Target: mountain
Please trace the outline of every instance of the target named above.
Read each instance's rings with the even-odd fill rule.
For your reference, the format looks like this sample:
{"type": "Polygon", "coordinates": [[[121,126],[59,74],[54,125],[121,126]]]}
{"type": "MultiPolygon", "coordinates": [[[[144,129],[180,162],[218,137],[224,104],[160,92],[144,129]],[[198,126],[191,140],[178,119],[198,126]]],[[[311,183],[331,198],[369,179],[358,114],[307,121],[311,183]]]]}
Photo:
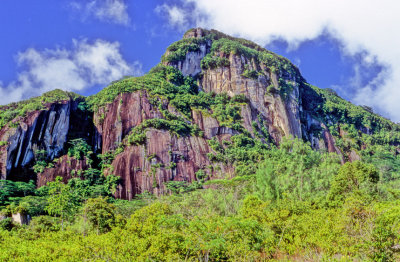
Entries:
{"type": "Polygon", "coordinates": [[[66,181],[74,177],[83,177],[93,172],[101,172],[106,176],[115,175],[121,179],[115,193],[115,197],[131,200],[135,195],[145,192],[160,194],[176,190],[184,191],[202,187],[209,180],[232,178],[254,174],[258,162],[264,160],[266,150],[279,145],[284,137],[297,137],[306,141],[316,150],[338,153],[342,163],[362,159],[376,164],[389,179],[397,170],[386,168],[383,159],[396,158],[400,150],[400,126],[376,114],[368,106],[356,106],[342,99],[332,90],[318,88],[309,84],[301,75],[299,69],[286,59],[271,52],[248,40],[232,37],[217,31],[197,28],[187,31],[182,39],[168,47],[159,64],[144,76],[126,78],[112,83],[97,94],[89,97],[83,97],[73,93],[56,90],[28,100],[0,107],[0,169],[1,179],[20,181],[35,180],[38,188],[60,176],[66,181]]]}

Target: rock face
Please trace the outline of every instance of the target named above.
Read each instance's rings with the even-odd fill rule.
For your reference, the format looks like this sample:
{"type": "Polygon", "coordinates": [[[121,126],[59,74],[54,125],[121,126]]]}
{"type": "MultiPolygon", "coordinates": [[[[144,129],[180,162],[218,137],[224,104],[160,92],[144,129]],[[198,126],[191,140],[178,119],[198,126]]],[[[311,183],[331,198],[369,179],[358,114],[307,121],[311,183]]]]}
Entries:
{"type": "MultiPolygon", "coordinates": [[[[250,107],[245,109],[248,112],[241,112],[248,117],[244,121],[250,123],[258,119],[258,116],[268,124],[268,129],[274,140],[279,142],[283,136],[287,136],[302,137],[302,125],[300,121],[300,112],[302,109],[300,102],[299,85],[293,75],[286,73],[278,76],[263,64],[257,63],[254,58],[250,59],[242,55],[232,54],[228,55],[229,66],[225,67],[219,67],[212,69],[201,70],[201,61],[210,51],[212,41],[208,41],[199,45],[199,51],[195,52],[188,52],[184,60],[176,62],[168,62],[164,64],[173,66],[180,70],[184,76],[196,76],[201,73],[198,83],[201,90],[207,92],[222,93],[226,93],[231,96],[243,94],[250,100],[250,107]],[[279,89],[279,77],[292,86],[285,98],[276,93],[267,91],[271,85],[275,90],[279,89]],[[252,78],[243,76],[245,70],[259,72],[258,77],[252,78]]],[[[186,33],[184,38],[202,38],[206,33],[200,28],[196,28],[186,33]]],[[[245,129],[251,129],[248,125],[245,129]]],[[[220,56],[224,56],[221,52],[220,56]]]]}
{"type": "Polygon", "coordinates": [[[207,153],[211,151],[205,139],[197,137],[176,138],[167,131],[151,129],[146,134],[148,142],[146,146],[133,146],[128,148],[116,157],[113,163],[114,173],[120,175],[124,182],[124,186],[118,189],[117,196],[121,198],[130,199],[136,194],[146,192],[144,191],[160,194],[164,193],[165,189],[162,185],[166,182],[171,181],[184,181],[191,182],[196,180],[195,172],[208,166],[211,164],[207,157],[207,153]]]}
{"type": "Polygon", "coordinates": [[[138,91],[140,92],[128,93],[124,93],[117,96],[113,103],[109,104],[94,115],[94,121],[98,134],[96,143],[98,148],[101,148],[102,154],[115,149],[116,149],[123,139],[130,131],[134,127],[142,123],[144,120],[154,118],[162,118],[161,113],[149,101],[149,97],[145,91],[138,91]]]}
{"type": "Polygon", "coordinates": [[[50,181],[54,181],[58,175],[59,176],[62,177],[65,184],[68,180],[74,177],[79,177],[79,175],[82,171],[86,170],[91,167],[88,163],[87,159],[78,160],[67,155],[64,155],[58,159],[55,159],[53,162],[54,167],[50,168],[46,168],[43,172],[37,174],[37,186],[40,187],[46,185],[50,181]]]}
{"type": "Polygon", "coordinates": [[[94,128],[90,121],[88,121],[88,116],[82,113],[77,107],[79,101],[64,101],[60,103],[49,105],[48,110],[35,111],[30,113],[23,119],[18,119],[17,127],[12,128],[10,124],[0,130],[0,141],[7,141],[7,149],[3,147],[0,166],[1,174],[2,179],[20,180],[25,181],[37,178],[31,167],[35,161],[35,155],[38,150],[44,150],[48,160],[51,160],[64,154],[67,146],[67,141],[74,138],[84,136],[93,136],[94,128]]]}
{"type": "Polygon", "coordinates": [[[176,63],[174,63],[174,66],[181,71],[183,75],[188,76],[186,75],[195,76],[202,72],[201,66],[201,62],[202,58],[204,58],[207,53],[208,45],[206,44],[201,44],[199,48],[200,50],[197,52],[188,52],[184,60],[183,61],[179,61],[176,63]]]}
{"type": "Polygon", "coordinates": [[[258,68],[255,63],[242,56],[231,54],[229,57],[230,66],[226,67],[206,70],[200,82],[200,86],[205,92],[226,93],[231,96],[243,94],[250,100],[250,106],[244,114],[249,116],[247,122],[256,121],[259,115],[268,125],[269,131],[275,141],[280,141],[281,137],[290,135],[301,138],[302,130],[299,113],[301,109],[298,85],[289,76],[284,80],[293,82],[293,89],[285,99],[279,94],[267,92],[267,88],[271,85],[278,89],[278,78],[276,74],[268,71],[266,68],[258,68]],[[243,73],[245,69],[245,65],[250,65],[247,70],[256,70],[265,73],[259,76],[255,79],[244,77],[243,73]]]}
{"type": "MultiPolygon", "coordinates": [[[[137,194],[145,192],[151,192],[157,194],[161,194],[165,192],[164,182],[171,181],[184,181],[191,182],[196,180],[195,172],[212,165],[206,154],[212,152],[206,140],[215,137],[219,139],[230,137],[235,132],[227,128],[221,127],[216,119],[209,117],[203,117],[201,112],[193,111],[193,120],[205,133],[204,137],[178,137],[165,130],[150,129],[146,133],[146,145],[140,146],[127,146],[123,152],[117,155],[112,163],[112,167],[106,173],[113,174],[120,176],[123,182],[116,194],[119,198],[130,199],[137,194]]],[[[132,128],[139,125],[146,119],[163,118],[161,112],[149,102],[148,94],[144,91],[136,91],[138,92],[121,94],[94,117],[98,133],[98,146],[102,148],[103,154],[116,149],[132,128]],[[103,119],[102,112],[107,112],[103,119]]],[[[218,165],[220,169],[228,174],[234,172],[231,167],[218,165]]],[[[211,176],[215,176],[217,172],[205,171],[211,176]]]]}
{"type": "MultiPolygon", "coordinates": [[[[154,99],[145,88],[134,92],[119,92],[111,101],[94,112],[79,108],[80,100],[67,100],[51,104],[44,110],[30,112],[23,118],[15,119],[0,130],[0,169],[1,179],[7,179],[27,181],[35,178],[39,187],[61,175],[65,182],[76,174],[91,167],[86,160],[78,160],[67,156],[68,142],[76,138],[84,138],[93,149],[94,153],[108,154],[112,151],[113,157],[105,171],[106,175],[114,174],[121,177],[122,183],[117,189],[116,196],[125,199],[132,199],[135,195],[145,192],[164,194],[167,190],[164,183],[170,181],[181,181],[192,182],[196,180],[196,172],[202,170],[210,179],[234,177],[234,167],[226,163],[213,163],[207,155],[214,152],[207,141],[214,139],[222,144],[233,136],[240,134],[237,130],[224,126],[209,112],[192,109],[190,118],[184,118],[188,123],[197,125],[202,132],[203,136],[180,136],[166,130],[151,128],[145,129],[146,143],[136,145],[126,143],[126,138],[132,130],[150,119],[166,119],[162,111],[167,110],[171,115],[182,116],[169,102],[163,100],[160,108],[150,101],[154,99]],[[37,159],[37,150],[44,150],[48,161],[58,158],[51,167],[38,174],[33,173],[32,167],[37,159]]],[[[276,71],[253,58],[232,52],[228,54],[216,53],[215,56],[226,59],[230,66],[202,67],[202,60],[211,52],[212,40],[202,40],[195,51],[187,51],[184,57],[177,61],[164,62],[164,65],[173,66],[185,76],[191,76],[196,79],[199,89],[205,92],[219,94],[225,93],[231,97],[243,95],[249,101],[240,105],[241,123],[245,131],[255,138],[254,124],[261,126],[268,131],[270,141],[278,145],[284,136],[298,137],[310,142],[313,148],[339,153],[343,162],[360,159],[355,150],[345,156],[338,148],[334,137],[325,125],[309,113],[310,109],[302,85],[303,78],[299,80],[297,71],[276,71]],[[313,130],[317,130],[322,135],[316,136],[313,130]],[[257,72],[252,75],[247,72],[257,72]]],[[[185,39],[202,39],[207,33],[201,29],[194,29],[185,34],[185,39]]],[[[339,130],[341,136],[346,135],[339,130]]]]}

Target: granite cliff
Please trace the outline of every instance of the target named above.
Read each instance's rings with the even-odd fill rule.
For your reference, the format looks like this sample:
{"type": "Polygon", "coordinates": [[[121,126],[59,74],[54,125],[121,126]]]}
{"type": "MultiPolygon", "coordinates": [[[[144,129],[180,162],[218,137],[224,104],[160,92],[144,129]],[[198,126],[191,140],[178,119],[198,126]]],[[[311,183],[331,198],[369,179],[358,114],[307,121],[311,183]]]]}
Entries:
{"type": "Polygon", "coordinates": [[[187,31],[182,40],[171,45],[163,56],[162,61],[145,76],[117,81],[97,94],[87,98],[58,90],[33,99],[0,107],[0,169],[1,179],[21,180],[26,181],[34,179],[39,187],[61,175],[66,180],[90,169],[100,170],[104,175],[115,175],[121,178],[115,195],[120,198],[131,199],[136,195],[146,191],[158,194],[166,193],[174,187],[201,187],[206,180],[218,179],[251,174],[260,158],[257,152],[272,146],[278,146],[283,137],[297,137],[309,142],[313,148],[338,154],[343,162],[359,159],[369,137],[373,137],[382,143],[397,146],[399,142],[397,125],[371,112],[370,108],[356,106],[340,98],[331,90],[323,90],[309,85],[295,66],[286,59],[266,50],[252,42],[226,35],[217,31],[198,28],[187,31]],[[79,141],[85,144],[86,151],[77,157],[69,152],[75,144],[70,141],[79,141]]]}

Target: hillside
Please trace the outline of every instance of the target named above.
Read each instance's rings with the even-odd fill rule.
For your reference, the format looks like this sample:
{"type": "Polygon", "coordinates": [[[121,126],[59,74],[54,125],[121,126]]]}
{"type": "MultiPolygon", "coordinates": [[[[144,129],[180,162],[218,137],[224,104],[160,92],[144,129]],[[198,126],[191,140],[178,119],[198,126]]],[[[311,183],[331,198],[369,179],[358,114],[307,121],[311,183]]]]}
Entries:
{"type": "MultiPolygon", "coordinates": [[[[238,260],[255,261],[269,259],[321,260],[330,258],[345,259],[393,259],[398,237],[398,208],[400,160],[400,126],[376,114],[368,106],[357,106],[339,97],[334,91],[313,86],[302,77],[298,68],[289,61],[247,40],[229,36],[217,31],[198,28],[187,31],[181,40],[168,47],[160,62],[144,76],[126,78],[112,83],[97,94],[87,98],[57,89],[38,97],[0,107],[0,144],[1,204],[8,214],[20,209],[38,218],[26,232],[36,231],[52,239],[63,233],[57,225],[57,216],[70,222],[67,231],[90,236],[82,239],[72,235],[66,237],[72,244],[55,241],[77,258],[93,258],[87,249],[79,250],[78,245],[89,245],[95,250],[104,248],[102,256],[119,260],[129,256],[135,260],[238,260]],[[71,193],[66,198],[74,208],[52,209],[51,194],[62,194],[63,189],[71,193]],[[110,217],[99,223],[100,213],[91,221],[93,228],[89,229],[86,219],[94,206],[105,211],[110,217]],[[122,244],[134,234],[136,240],[122,244]],[[123,250],[120,257],[116,255],[119,248],[123,250]]],[[[10,250],[20,245],[27,245],[18,254],[23,256],[33,252],[39,258],[50,254],[32,251],[35,241],[46,241],[38,237],[23,243],[19,240],[20,229],[15,233],[3,233],[13,241],[10,250]]],[[[65,258],[65,254],[54,250],[55,257],[65,258]]],[[[5,260],[10,254],[0,252],[5,260]]]]}
{"type": "Polygon", "coordinates": [[[366,107],[355,106],[337,96],[333,91],[319,89],[308,84],[300,74],[298,69],[286,59],[276,55],[247,40],[234,38],[212,30],[195,29],[187,31],[183,39],[170,46],[159,64],[143,77],[129,78],[113,83],[97,94],[87,98],[60,91],[49,92],[40,97],[2,107],[0,138],[2,142],[0,167],[2,179],[29,181],[36,178],[39,186],[44,185],[59,175],[66,181],[72,176],[67,172],[79,167],[83,170],[90,168],[101,169],[107,174],[112,173],[123,178],[116,196],[130,200],[135,194],[144,192],[163,193],[169,181],[185,181],[188,187],[196,178],[196,172],[204,173],[206,179],[225,178],[254,173],[256,163],[262,159],[263,151],[271,145],[278,145],[283,137],[294,136],[309,142],[314,149],[338,153],[343,162],[365,158],[379,163],[372,151],[372,145],[395,156],[399,142],[399,126],[375,114],[366,107]],[[65,157],[72,139],[82,138],[91,149],[94,164],[68,167],[65,157]],[[31,168],[38,162],[38,153],[45,149],[44,158],[51,168],[44,164],[38,173],[31,168]],[[109,163],[105,164],[98,159],[105,157],[109,163]]]}

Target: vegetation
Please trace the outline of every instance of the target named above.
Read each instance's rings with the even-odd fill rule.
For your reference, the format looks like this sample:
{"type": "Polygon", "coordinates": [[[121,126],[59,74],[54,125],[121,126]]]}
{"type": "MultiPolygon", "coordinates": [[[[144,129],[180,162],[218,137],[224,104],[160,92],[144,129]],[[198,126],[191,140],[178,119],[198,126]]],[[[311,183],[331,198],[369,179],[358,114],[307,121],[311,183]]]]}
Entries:
{"type": "MultiPolygon", "coordinates": [[[[29,226],[16,226],[9,220],[3,220],[0,225],[1,243],[0,256],[1,260],[20,259],[31,255],[40,260],[47,259],[70,260],[143,260],[150,259],[159,261],[208,260],[212,261],[263,260],[291,260],[297,258],[313,260],[329,260],[333,258],[341,260],[393,261],[399,258],[394,247],[399,241],[400,210],[398,200],[391,200],[377,190],[373,190],[379,182],[378,172],[372,165],[361,162],[349,163],[341,167],[336,156],[314,151],[300,140],[286,139],[279,148],[273,147],[265,151],[265,161],[257,169],[255,175],[214,184],[211,189],[178,190],[173,195],[156,198],[145,195],[139,196],[132,202],[99,197],[82,201],[83,208],[71,208],[71,215],[65,217],[63,229],[60,221],[48,216],[37,216],[29,226]]],[[[74,201],[63,201],[69,198],[60,198],[71,185],[65,185],[58,180],[49,185],[48,191],[57,193],[49,196],[48,211],[52,205],[57,210],[67,210],[61,207],[71,206],[74,201]],[[64,200],[53,202],[51,198],[64,200]]],[[[198,172],[198,178],[204,178],[204,172],[198,172]]],[[[183,188],[176,183],[170,187],[183,188]]]]}
{"type": "Polygon", "coordinates": [[[195,52],[200,51],[200,45],[202,44],[206,44],[210,37],[204,37],[202,38],[185,38],[174,43],[167,48],[167,52],[162,58],[162,62],[177,62],[185,59],[187,53],[190,52],[195,52]]]}
{"type": "Polygon", "coordinates": [[[22,101],[9,104],[8,105],[0,106],[0,129],[13,120],[18,117],[24,117],[30,112],[38,110],[42,110],[47,108],[48,104],[52,103],[56,103],[67,100],[83,99],[84,98],[72,92],[68,92],[57,89],[52,91],[45,93],[41,96],[22,101]]]}
{"type": "Polygon", "coordinates": [[[183,61],[186,57],[187,52],[198,52],[201,45],[210,50],[207,54],[201,61],[201,68],[204,70],[226,67],[230,67],[230,55],[236,55],[246,60],[242,75],[244,77],[257,80],[259,76],[264,76],[268,79],[274,74],[278,77],[279,81],[278,91],[285,99],[292,90],[294,85],[293,80],[300,82],[303,80],[297,68],[285,58],[270,52],[250,41],[238,38],[234,38],[214,30],[204,30],[204,36],[199,38],[185,38],[172,44],[167,50],[166,54],[163,57],[162,62],[167,63],[175,63],[179,61],[183,61]],[[250,63],[254,68],[249,68],[250,63]]]}
{"type": "Polygon", "coordinates": [[[48,182],[48,192],[49,196],[47,202],[48,200],[48,204],[45,208],[45,212],[46,211],[51,215],[57,215],[61,217],[62,230],[63,228],[63,223],[65,216],[72,214],[75,206],[73,195],[70,188],[65,184],[61,183],[62,178],[58,177],[54,182],[48,182]]]}
{"type": "MultiPolygon", "coordinates": [[[[97,155],[85,139],[80,138],[69,141],[66,149],[69,159],[85,160],[89,167],[85,170],[73,170],[72,179],[64,183],[60,177],[37,190],[33,181],[28,183],[0,180],[0,205],[5,219],[0,221],[0,261],[24,261],[27,257],[42,261],[54,260],[65,261],[268,261],[398,261],[400,238],[400,157],[398,149],[400,142],[400,127],[375,114],[368,107],[356,106],[340,98],[332,90],[322,90],[304,83],[296,68],[285,59],[275,55],[247,40],[235,38],[210,30],[201,38],[186,38],[171,45],[162,62],[175,63],[184,59],[186,53],[200,51],[200,45],[206,45],[212,51],[200,62],[203,69],[229,66],[229,54],[236,54],[258,65],[264,64],[269,69],[265,71],[248,66],[244,67],[243,77],[257,79],[267,72],[276,74],[279,84],[278,90],[271,84],[267,92],[288,95],[295,84],[299,84],[303,108],[302,121],[310,114],[322,124],[310,127],[309,133],[320,139],[324,127],[332,134],[347,163],[342,165],[339,155],[311,149],[310,144],[296,138],[283,138],[277,146],[269,135],[268,126],[260,114],[251,124],[251,133],[242,126],[241,110],[249,101],[244,95],[232,96],[201,92],[192,77],[185,77],[174,67],[160,64],[143,77],[121,79],[77,105],[83,111],[90,110],[104,117],[108,104],[117,101],[123,105],[125,93],[135,92],[146,97],[161,117],[145,120],[130,131],[115,151],[97,155]],[[112,174],[111,164],[116,155],[131,145],[146,145],[146,133],[149,129],[168,130],[172,136],[203,136],[203,131],[193,123],[193,113],[199,112],[216,120],[233,135],[206,140],[212,152],[207,155],[212,164],[197,171],[195,182],[171,181],[159,186],[155,179],[153,187],[165,187],[170,194],[157,197],[146,192],[129,201],[113,198],[120,179],[112,174]],[[17,212],[33,215],[32,224],[20,226],[11,221],[10,215],[17,212]],[[235,174],[224,174],[225,178],[210,180],[208,174],[222,166],[235,169],[235,174]],[[358,154],[361,160],[349,162],[351,152],[358,154]]],[[[21,117],[31,110],[41,109],[49,102],[76,98],[73,94],[57,91],[19,104],[12,104],[0,111],[0,128],[16,117],[21,117]]],[[[44,149],[35,151],[36,162],[32,169],[38,173],[52,167],[44,149]]],[[[157,156],[152,153],[145,158],[151,163],[150,176],[158,168],[177,169],[176,159],[167,164],[153,163],[157,156]]]]}
{"type": "Polygon", "coordinates": [[[93,153],[93,152],[91,149],[91,148],[84,139],[80,138],[76,139],[74,139],[69,142],[70,146],[68,150],[68,156],[73,157],[79,160],[83,159],[83,157],[87,157],[90,158],[93,153]]]}
{"type": "MultiPolygon", "coordinates": [[[[301,87],[303,93],[302,100],[306,110],[312,114],[315,118],[324,123],[330,132],[336,138],[336,144],[342,152],[346,161],[352,151],[356,152],[365,162],[373,164],[378,169],[382,182],[377,187],[385,187],[388,183],[395,187],[398,182],[398,173],[400,165],[397,148],[400,144],[400,126],[374,113],[370,109],[363,106],[356,106],[338,96],[334,91],[327,89],[322,89],[303,83],[301,87]]],[[[317,127],[312,131],[317,137],[321,135],[321,127],[317,127]]]]}
{"type": "Polygon", "coordinates": [[[201,68],[204,69],[213,69],[223,67],[229,67],[230,65],[228,58],[224,57],[213,56],[209,54],[208,54],[202,59],[201,64],[201,68]]]}

